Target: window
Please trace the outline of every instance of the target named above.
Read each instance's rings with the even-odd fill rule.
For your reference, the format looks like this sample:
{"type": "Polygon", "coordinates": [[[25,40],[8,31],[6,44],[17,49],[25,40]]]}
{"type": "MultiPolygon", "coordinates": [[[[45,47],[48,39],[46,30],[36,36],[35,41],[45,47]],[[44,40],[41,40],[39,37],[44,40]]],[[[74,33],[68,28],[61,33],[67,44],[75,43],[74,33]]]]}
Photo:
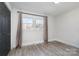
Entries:
{"type": "Polygon", "coordinates": [[[33,21],[32,18],[23,18],[22,21],[22,26],[25,31],[26,29],[29,30],[32,28],[33,21]]]}
{"type": "Polygon", "coordinates": [[[29,17],[25,17],[23,18],[22,19],[22,24],[23,30],[37,30],[42,28],[43,26],[43,20],[38,17],[38,18],[29,17]]]}
{"type": "Polygon", "coordinates": [[[42,28],[43,26],[43,20],[39,19],[37,20],[36,21],[36,28],[42,28]]]}

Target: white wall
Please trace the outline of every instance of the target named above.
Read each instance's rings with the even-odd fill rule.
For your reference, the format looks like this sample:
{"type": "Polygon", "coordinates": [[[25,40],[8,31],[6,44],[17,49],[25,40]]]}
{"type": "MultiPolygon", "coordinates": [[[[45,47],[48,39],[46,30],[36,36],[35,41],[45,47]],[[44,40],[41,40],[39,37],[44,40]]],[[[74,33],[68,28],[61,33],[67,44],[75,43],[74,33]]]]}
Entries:
{"type": "Polygon", "coordinates": [[[56,31],[57,41],[60,41],[66,43],[70,45],[72,45],[79,48],[79,8],[74,10],[73,10],[69,12],[68,12],[56,17],[55,22],[56,27],[56,31]]]}
{"type": "MultiPolygon", "coordinates": [[[[18,12],[17,14],[18,9],[12,9],[11,16],[11,49],[16,47],[16,34],[17,30],[18,18],[18,12]]],[[[48,40],[50,41],[54,40],[55,36],[54,33],[55,35],[55,31],[54,28],[55,30],[54,26],[55,28],[54,23],[54,17],[53,17],[50,15],[48,15],[48,40]]],[[[30,12],[22,10],[23,11],[29,13],[33,13],[31,12],[30,12]]],[[[42,15],[42,14],[41,13],[41,15],[42,15]]]]}
{"type": "Polygon", "coordinates": [[[53,16],[49,15],[48,16],[48,41],[54,41],[56,37],[55,28],[55,18],[53,16]]]}
{"type": "Polygon", "coordinates": [[[16,9],[12,9],[11,14],[11,49],[16,47],[16,35],[17,31],[18,19],[18,14],[16,9]]]}

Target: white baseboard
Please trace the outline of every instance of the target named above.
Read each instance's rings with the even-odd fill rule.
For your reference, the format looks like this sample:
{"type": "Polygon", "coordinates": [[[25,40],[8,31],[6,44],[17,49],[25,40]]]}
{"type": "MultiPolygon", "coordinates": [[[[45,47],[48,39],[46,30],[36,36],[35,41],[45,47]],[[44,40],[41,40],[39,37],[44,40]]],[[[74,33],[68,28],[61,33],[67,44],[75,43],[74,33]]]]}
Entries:
{"type": "Polygon", "coordinates": [[[56,41],[58,39],[49,39],[48,42],[56,41]]]}
{"type": "Polygon", "coordinates": [[[26,44],[22,44],[22,46],[24,46],[35,45],[41,43],[43,43],[43,41],[33,41],[35,42],[31,42],[26,44]]]}
{"type": "Polygon", "coordinates": [[[77,48],[79,48],[79,46],[73,43],[72,43],[59,39],[55,38],[57,39],[49,39],[48,42],[56,41],[67,44],[73,46],[77,48]]]}
{"type": "Polygon", "coordinates": [[[65,44],[67,44],[71,46],[73,46],[77,48],[79,48],[79,46],[76,45],[76,44],[65,41],[64,40],[56,39],[56,41],[61,42],[65,44]]]}

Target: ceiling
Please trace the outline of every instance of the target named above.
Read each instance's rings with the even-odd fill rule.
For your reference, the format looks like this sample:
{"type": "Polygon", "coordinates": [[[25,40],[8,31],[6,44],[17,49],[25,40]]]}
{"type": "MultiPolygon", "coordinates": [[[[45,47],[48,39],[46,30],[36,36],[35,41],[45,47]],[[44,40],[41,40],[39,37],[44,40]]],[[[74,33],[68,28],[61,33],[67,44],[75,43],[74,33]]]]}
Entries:
{"type": "Polygon", "coordinates": [[[11,7],[14,8],[21,9],[22,10],[26,10],[30,12],[33,12],[41,14],[47,14],[54,15],[55,16],[63,13],[71,10],[79,7],[79,2],[61,2],[57,4],[56,4],[52,2],[10,2],[11,7]]]}

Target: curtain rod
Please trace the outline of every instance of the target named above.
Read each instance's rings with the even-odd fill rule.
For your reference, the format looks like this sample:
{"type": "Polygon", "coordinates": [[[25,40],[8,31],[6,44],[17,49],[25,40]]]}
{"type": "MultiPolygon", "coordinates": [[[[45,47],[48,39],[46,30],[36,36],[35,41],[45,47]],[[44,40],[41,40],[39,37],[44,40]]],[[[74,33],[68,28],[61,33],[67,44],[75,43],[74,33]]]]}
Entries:
{"type": "Polygon", "coordinates": [[[31,15],[43,17],[47,17],[48,16],[39,15],[30,13],[26,13],[21,11],[17,11],[17,13],[19,13],[31,15]]]}

